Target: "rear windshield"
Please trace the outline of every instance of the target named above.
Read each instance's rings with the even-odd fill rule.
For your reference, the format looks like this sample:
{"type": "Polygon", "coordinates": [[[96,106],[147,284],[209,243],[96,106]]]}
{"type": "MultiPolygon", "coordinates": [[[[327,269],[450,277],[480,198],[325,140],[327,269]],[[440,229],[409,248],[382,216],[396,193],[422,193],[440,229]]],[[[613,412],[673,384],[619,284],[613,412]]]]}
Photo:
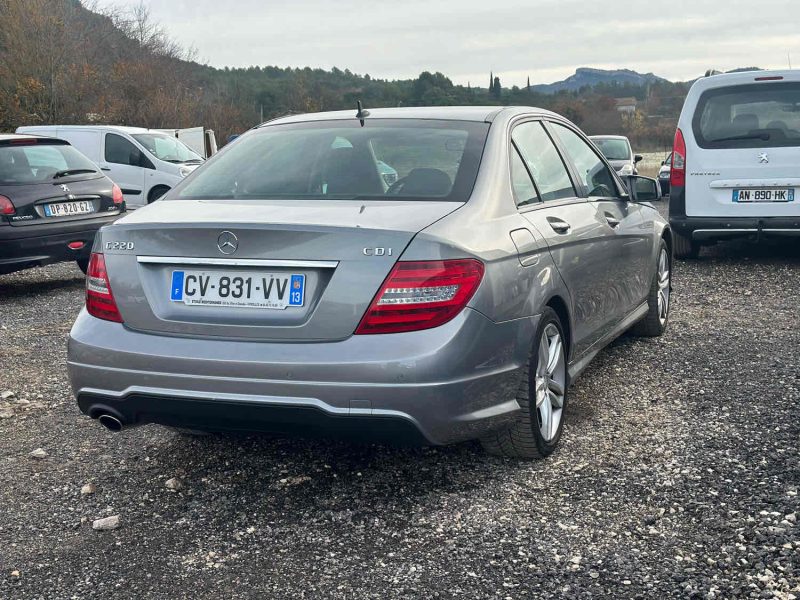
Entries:
{"type": "Polygon", "coordinates": [[[631,152],[629,144],[627,140],[606,138],[592,138],[593,142],[597,145],[607,160],[630,160],[631,156],[631,152]]]}
{"type": "Polygon", "coordinates": [[[800,145],[800,83],[762,83],[723,88],[707,91],[701,96],[694,116],[693,129],[698,144],[701,148],[718,149],[783,147],[800,145]]]}
{"type": "Polygon", "coordinates": [[[41,143],[20,145],[6,145],[0,146],[0,184],[26,184],[44,182],[78,176],[86,177],[98,173],[96,165],[70,145],[64,145],[41,143]]]}
{"type": "Polygon", "coordinates": [[[357,119],[342,121],[321,121],[263,127],[236,140],[230,148],[201,168],[176,189],[173,199],[389,199],[466,201],[474,185],[489,124],[476,122],[366,118],[362,127],[357,119]]]}

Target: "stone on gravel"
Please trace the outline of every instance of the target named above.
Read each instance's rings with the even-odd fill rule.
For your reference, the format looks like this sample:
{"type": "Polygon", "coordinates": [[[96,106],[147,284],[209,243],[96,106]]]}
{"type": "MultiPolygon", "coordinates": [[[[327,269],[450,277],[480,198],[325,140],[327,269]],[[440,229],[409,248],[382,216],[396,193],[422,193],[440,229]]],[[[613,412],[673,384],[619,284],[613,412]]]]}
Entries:
{"type": "Polygon", "coordinates": [[[48,454],[44,449],[40,448],[36,448],[36,449],[32,451],[29,453],[29,457],[39,460],[45,459],[48,455],[48,454]]]}
{"type": "Polygon", "coordinates": [[[181,480],[174,477],[169,479],[165,483],[165,487],[169,490],[174,492],[179,490],[183,488],[183,484],[181,480]]]}
{"type": "Polygon", "coordinates": [[[13,417],[15,413],[14,412],[13,408],[9,407],[0,407],[0,419],[9,419],[13,417]]]}
{"type": "Polygon", "coordinates": [[[81,487],[81,495],[90,495],[95,493],[96,492],[96,488],[95,484],[91,483],[88,483],[81,487]]]}
{"type": "Polygon", "coordinates": [[[13,391],[7,390],[0,393],[0,400],[13,400],[16,396],[16,395],[13,391]]]}
{"type": "Polygon", "coordinates": [[[92,524],[92,528],[97,531],[103,531],[114,530],[118,528],[120,523],[120,517],[117,515],[108,517],[94,520],[92,524]]]}

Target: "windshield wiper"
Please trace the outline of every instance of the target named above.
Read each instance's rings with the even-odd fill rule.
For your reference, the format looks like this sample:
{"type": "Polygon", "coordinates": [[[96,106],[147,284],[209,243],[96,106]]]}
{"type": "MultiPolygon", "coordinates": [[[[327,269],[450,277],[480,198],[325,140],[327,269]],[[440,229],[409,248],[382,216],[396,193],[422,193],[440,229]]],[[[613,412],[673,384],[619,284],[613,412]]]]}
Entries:
{"type": "Polygon", "coordinates": [[[759,139],[763,141],[768,141],[771,137],[769,133],[763,132],[765,133],[752,134],[754,133],[726,137],[709,140],[711,143],[730,141],[744,140],[759,139]]]}
{"type": "Polygon", "coordinates": [[[96,173],[97,171],[93,169],[77,168],[73,169],[69,169],[57,171],[52,178],[57,179],[65,176],[83,173],[96,173]]]}
{"type": "Polygon", "coordinates": [[[183,161],[183,164],[200,164],[204,162],[202,159],[187,159],[189,160],[183,161]]]}

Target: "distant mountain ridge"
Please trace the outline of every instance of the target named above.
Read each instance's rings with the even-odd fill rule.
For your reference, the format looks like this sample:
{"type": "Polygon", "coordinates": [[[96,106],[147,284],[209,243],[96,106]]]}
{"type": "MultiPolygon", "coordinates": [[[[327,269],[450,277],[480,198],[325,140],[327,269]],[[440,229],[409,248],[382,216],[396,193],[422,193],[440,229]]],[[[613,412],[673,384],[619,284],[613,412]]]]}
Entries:
{"type": "Polygon", "coordinates": [[[584,87],[592,87],[601,84],[644,86],[650,83],[668,81],[663,78],[657,76],[652,73],[642,74],[629,69],[609,70],[590,68],[578,68],[575,73],[564,80],[548,84],[543,84],[531,86],[533,90],[543,93],[556,93],[560,91],[576,91],[584,87]]]}

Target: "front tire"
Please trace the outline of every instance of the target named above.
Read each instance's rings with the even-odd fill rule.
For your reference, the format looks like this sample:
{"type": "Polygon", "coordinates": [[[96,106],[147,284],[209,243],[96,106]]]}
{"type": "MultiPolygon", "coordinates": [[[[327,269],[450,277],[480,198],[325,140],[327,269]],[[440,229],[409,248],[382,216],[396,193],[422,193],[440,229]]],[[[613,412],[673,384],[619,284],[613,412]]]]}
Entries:
{"type": "Polygon", "coordinates": [[[645,317],[630,330],[635,335],[646,337],[659,337],[666,331],[671,303],[671,269],[672,265],[670,253],[665,241],[661,239],[656,272],[653,278],[647,300],[648,306],[648,312],[645,317]]]}
{"type": "Polygon", "coordinates": [[[685,259],[695,259],[699,257],[700,245],[696,242],[675,233],[673,240],[674,248],[674,254],[676,258],[685,259]]]}
{"type": "Polygon", "coordinates": [[[148,195],[148,204],[156,201],[166,194],[171,188],[164,186],[157,186],[150,191],[148,195]]]}
{"type": "Polygon", "coordinates": [[[512,424],[505,429],[485,437],[480,441],[488,453],[505,457],[529,459],[543,459],[554,451],[561,437],[567,402],[567,351],[563,329],[558,315],[548,306],[542,315],[517,396],[517,401],[522,409],[512,424]]]}

